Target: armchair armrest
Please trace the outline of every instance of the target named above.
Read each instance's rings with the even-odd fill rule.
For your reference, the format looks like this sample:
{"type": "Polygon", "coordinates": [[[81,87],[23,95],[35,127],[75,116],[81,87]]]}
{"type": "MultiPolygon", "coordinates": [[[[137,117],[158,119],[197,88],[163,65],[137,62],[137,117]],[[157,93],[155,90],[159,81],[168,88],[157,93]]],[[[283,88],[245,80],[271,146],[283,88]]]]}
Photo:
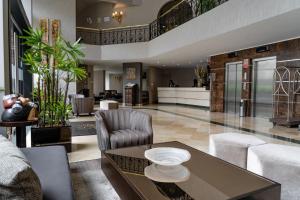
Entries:
{"type": "Polygon", "coordinates": [[[109,139],[110,141],[109,134],[109,133],[106,126],[104,121],[102,117],[99,112],[97,112],[95,113],[96,123],[96,128],[98,144],[100,150],[103,151],[109,149],[110,149],[110,144],[109,139]]]}

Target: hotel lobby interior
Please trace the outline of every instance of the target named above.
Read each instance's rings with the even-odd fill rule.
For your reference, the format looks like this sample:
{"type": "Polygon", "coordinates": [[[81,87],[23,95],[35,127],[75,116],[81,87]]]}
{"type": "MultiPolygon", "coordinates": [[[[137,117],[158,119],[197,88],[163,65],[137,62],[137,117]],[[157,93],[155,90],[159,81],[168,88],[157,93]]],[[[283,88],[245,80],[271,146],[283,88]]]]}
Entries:
{"type": "Polygon", "coordinates": [[[300,200],[300,10],[300,0],[93,0],[1,0],[0,6],[0,200],[206,200],[300,200]]]}

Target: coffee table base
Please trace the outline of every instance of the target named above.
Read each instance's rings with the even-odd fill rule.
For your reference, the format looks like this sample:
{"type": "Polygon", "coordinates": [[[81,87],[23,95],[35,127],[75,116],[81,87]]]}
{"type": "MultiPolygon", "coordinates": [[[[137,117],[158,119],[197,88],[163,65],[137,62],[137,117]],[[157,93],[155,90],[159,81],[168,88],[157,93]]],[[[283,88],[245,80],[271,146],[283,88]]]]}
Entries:
{"type": "Polygon", "coordinates": [[[141,199],[135,190],[131,188],[127,181],[123,178],[119,172],[112,166],[104,154],[105,153],[101,153],[101,167],[104,173],[116,191],[122,200],[141,200],[141,199]]]}

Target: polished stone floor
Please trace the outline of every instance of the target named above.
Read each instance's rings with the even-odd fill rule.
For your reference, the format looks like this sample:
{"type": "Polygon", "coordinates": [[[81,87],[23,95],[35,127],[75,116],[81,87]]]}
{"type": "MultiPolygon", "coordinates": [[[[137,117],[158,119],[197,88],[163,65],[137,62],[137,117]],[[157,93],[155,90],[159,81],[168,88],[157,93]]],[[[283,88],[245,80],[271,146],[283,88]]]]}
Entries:
{"type": "MultiPolygon", "coordinates": [[[[300,133],[297,128],[275,127],[267,119],[250,117],[242,118],[231,114],[217,113],[212,113],[207,110],[194,107],[190,107],[175,105],[148,105],[150,106],[137,107],[133,108],[152,114],[153,120],[154,142],[179,141],[200,150],[207,152],[208,148],[208,139],[210,134],[216,134],[226,132],[235,132],[247,134],[253,134],[270,143],[275,143],[300,146],[300,133]]],[[[94,136],[81,136],[72,138],[73,148],[73,152],[69,154],[70,162],[73,162],[100,158],[101,155],[97,145],[97,137],[93,135],[94,136]]],[[[83,122],[95,120],[94,117],[78,117],[70,120],[83,122]]]]}

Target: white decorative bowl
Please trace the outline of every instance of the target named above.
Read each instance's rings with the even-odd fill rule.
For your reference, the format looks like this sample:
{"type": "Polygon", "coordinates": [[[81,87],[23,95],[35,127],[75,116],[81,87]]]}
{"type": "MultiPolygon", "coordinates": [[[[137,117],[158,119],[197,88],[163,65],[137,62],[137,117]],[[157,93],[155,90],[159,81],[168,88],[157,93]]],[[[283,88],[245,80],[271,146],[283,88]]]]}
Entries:
{"type": "Polygon", "coordinates": [[[161,148],[156,148],[150,149],[145,151],[145,157],[152,162],[158,164],[158,165],[169,166],[173,166],[182,164],[184,162],[188,161],[191,157],[190,153],[186,150],[177,148],[165,147],[159,147],[161,148]]]}
{"type": "Polygon", "coordinates": [[[188,180],[190,176],[190,172],[186,167],[181,165],[171,166],[165,166],[154,164],[151,165],[146,167],[144,171],[145,176],[150,179],[154,181],[160,182],[169,183],[183,182],[188,180]]]}

